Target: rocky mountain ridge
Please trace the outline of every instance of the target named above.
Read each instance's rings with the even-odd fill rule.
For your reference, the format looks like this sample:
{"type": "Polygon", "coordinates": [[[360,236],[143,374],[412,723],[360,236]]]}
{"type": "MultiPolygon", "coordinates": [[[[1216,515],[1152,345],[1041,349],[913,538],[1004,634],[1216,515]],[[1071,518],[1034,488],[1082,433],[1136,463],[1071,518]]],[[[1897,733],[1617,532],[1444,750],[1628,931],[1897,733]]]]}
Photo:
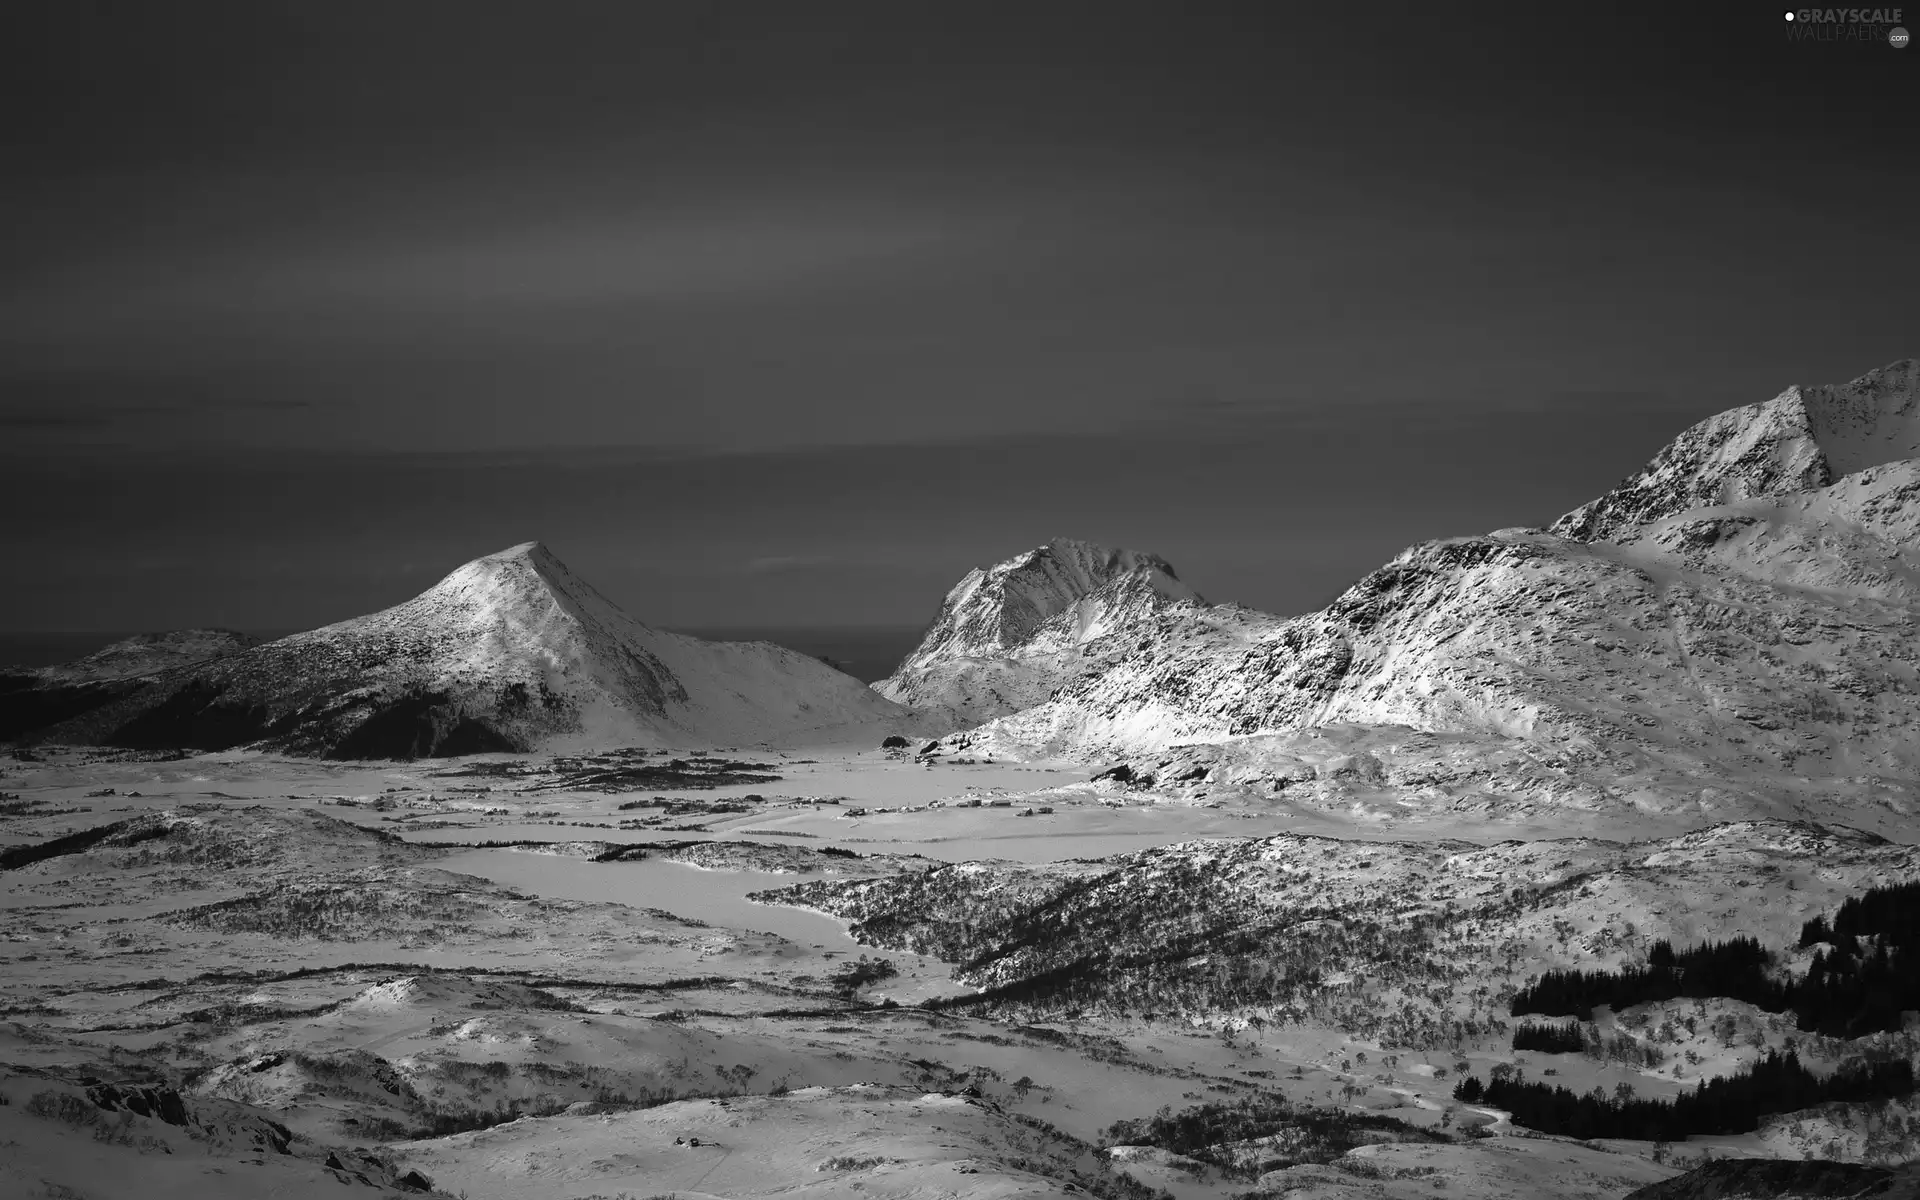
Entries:
{"type": "Polygon", "coordinates": [[[1770,401],[1725,411],[1695,425],[1673,440],[1645,467],[1605,495],[1559,518],[1549,529],[1555,534],[1583,541],[1613,541],[1650,522],[1691,509],[1823,488],[1859,471],[1920,456],[1920,360],[1906,358],[1841,385],[1791,387],[1770,401]]]}
{"type": "MultiPolygon", "coordinates": [[[[1715,416],[1685,432],[1621,487],[1545,529],[1514,529],[1418,544],[1360,580],[1324,610],[1289,620],[1234,606],[1166,605],[1105,628],[1073,670],[1027,681],[1028,695],[1052,688],[1047,700],[948,740],[954,746],[1017,757],[1138,758],[1139,774],[1282,789],[1301,782],[1303,738],[1327,727],[1366,730],[1343,797],[1368,787],[1418,808],[1533,803],[1671,811],[1716,804],[1773,816],[1801,812],[1842,783],[1871,805],[1911,805],[1920,771],[1920,465],[1916,364],[1908,360],[1837,388],[1793,389],[1772,401],[1715,416]],[[1444,770],[1429,749],[1372,752],[1448,739],[1444,770]]],[[[944,682],[948,692],[968,695],[963,662],[944,682]]]]}

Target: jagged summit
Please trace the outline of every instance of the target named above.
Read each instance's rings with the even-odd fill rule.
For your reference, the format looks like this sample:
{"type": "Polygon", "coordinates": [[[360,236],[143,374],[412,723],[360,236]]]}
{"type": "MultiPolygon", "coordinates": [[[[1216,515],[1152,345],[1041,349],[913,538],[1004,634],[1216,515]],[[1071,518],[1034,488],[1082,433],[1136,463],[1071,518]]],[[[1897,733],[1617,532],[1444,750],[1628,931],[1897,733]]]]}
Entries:
{"type": "Polygon", "coordinates": [[[1068,538],[1058,538],[987,568],[974,568],[950,591],[918,647],[875,689],[892,700],[941,713],[959,724],[973,724],[1041,702],[1067,676],[1089,668],[1119,650],[1114,635],[1149,624],[1170,605],[1206,607],[1205,599],[1179,579],[1169,562],[1155,555],[1068,538]]]}
{"type": "Polygon", "coordinates": [[[915,657],[931,653],[978,655],[1013,650],[1027,643],[1048,621],[1122,580],[1136,580],[1164,598],[1200,601],[1198,594],[1179,580],[1170,564],[1158,556],[1067,538],[1059,538],[990,567],[973,569],[949,594],[915,657]]]}
{"type": "Polygon", "coordinates": [[[1904,359],[1840,385],[1790,387],[1772,400],[1729,410],[1702,421],[1675,438],[1640,471],[1603,496],[1561,517],[1550,527],[1553,533],[1583,541],[1614,541],[1625,532],[1689,509],[1823,488],[1844,477],[1872,467],[1920,456],[1920,360],[1904,359]]]}
{"type": "Polygon", "coordinates": [[[254,743],[334,757],[408,757],[579,745],[675,745],[861,738],[913,726],[910,714],[818,660],[769,643],[718,643],[652,629],[624,613],[538,542],[473,559],[403,604],[202,663],[153,674],[113,693],[64,696],[55,721],[33,731],[34,738],[149,747],[219,748],[254,743]],[[62,720],[83,701],[83,715],[62,720]]]}

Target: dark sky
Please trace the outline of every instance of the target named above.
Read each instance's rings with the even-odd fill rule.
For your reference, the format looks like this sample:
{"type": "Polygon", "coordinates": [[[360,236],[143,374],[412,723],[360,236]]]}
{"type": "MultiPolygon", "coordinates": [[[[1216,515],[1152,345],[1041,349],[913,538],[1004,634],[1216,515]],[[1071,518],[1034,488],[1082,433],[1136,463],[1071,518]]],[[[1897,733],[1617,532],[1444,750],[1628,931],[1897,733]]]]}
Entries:
{"type": "Polygon", "coordinates": [[[1626,475],[1686,423],[1799,382],[1837,382],[1920,350],[1912,245],[1920,52],[1867,43],[1788,43],[1780,6],[1145,4],[526,3],[46,3],[7,5],[0,34],[8,179],[0,193],[0,629],[293,628],[404,600],[468,557],[538,537],[639,618],[668,626],[914,624],[964,570],[1063,533],[1161,552],[1209,597],[1302,612],[1413,540],[1545,522],[1626,475]]]}

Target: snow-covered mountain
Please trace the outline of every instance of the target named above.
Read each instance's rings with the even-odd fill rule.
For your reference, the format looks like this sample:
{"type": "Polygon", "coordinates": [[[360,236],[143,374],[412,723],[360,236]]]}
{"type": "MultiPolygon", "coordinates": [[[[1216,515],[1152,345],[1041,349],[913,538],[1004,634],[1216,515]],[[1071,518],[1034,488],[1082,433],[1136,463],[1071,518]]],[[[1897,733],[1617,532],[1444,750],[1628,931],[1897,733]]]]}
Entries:
{"type": "Polygon", "coordinates": [[[298,752],[343,757],[397,757],[565,746],[726,744],[878,736],[917,727],[912,714],[815,659],[769,643],[712,642],[650,628],[621,611],[536,542],[470,561],[415,598],[393,608],[144,678],[134,690],[90,712],[39,731],[36,738],[133,746],[217,748],[263,741],[298,752]]]}
{"type": "MultiPolygon", "coordinates": [[[[1888,803],[1907,804],[1920,773],[1920,426],[1916,364],[1907,360],[1840,387],[1792,389],[1774,400],[1720,414],[1683,433],[1639,474],[1545,530],[1517,529],[1418,544],[1360,580],[1323,611],[1292,619],[1197,602],[1146,609],[1082,649],[1096,666],[1028,683],[1052,698],[974,730],[957,744],[1008,754],[1142,758],[1143,770],[1213,784],[1227,779],[1285,787],[1340,777],[1343,795],[1372,791],[1436,803],[1628,805],[1667,810],[1737,794],[1749,810],[1791,812],[1835,779],[1888,803]],[[1326,752],[1330,732],[1344,753],[1326,752]]],[[[965,696],[967,681],[950,674],[945,686],[965,696]]]]}
{"type": "Polygon", "coordinates": [[[889,678],[872,685],[883,697],[933,713],[954,725],[970,725],[1027,709],[1044,701],[1066,680],[1105,670],[1122,648],[1108,635],[1148,624],[1161,612],[1201,609],[1206,601],[1178,579],[1169,563],[1155,556],[1068,539],[1058,539],[987,568],[975,568],[952,589],[921,642],[889,678]]]}

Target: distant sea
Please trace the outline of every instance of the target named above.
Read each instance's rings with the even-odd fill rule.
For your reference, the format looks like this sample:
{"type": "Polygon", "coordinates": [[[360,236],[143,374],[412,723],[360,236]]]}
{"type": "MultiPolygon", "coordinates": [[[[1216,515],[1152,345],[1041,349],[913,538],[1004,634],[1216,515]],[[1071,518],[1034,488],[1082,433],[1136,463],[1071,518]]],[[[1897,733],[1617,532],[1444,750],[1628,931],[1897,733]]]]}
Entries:
{"type": "MultiPolygon", "coordinates": [[[[712,640],[769,641],[815,657],[824,657],[865,683],[885,678],[918,642],[922,627],[856,627],[778,628],[770,627],[681,629],[677,631],[712,640]]],[[[107,645],[135,635],[131,632],[0,632],[0,666],[44,666],[67,662],[87,655],[107,645]]],[[[272,640],[297,631],[282,629],[244,631],[264,640],[272,640]]]]}

